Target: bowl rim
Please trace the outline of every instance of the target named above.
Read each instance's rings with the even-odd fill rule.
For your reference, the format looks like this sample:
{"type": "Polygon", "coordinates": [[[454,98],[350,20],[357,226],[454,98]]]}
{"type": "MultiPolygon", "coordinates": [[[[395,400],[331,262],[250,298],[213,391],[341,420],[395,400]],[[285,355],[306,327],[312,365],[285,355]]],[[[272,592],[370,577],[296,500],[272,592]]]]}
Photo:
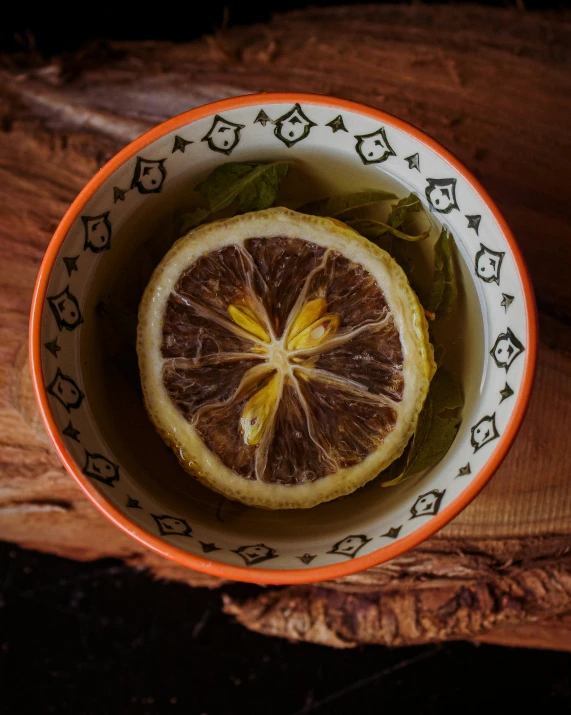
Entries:
{"type": "Polygon", "coordinates": [[[116,526],[151,551],[190,569],[228,580],[277,585],[299,584],[335,579],[366,570],[399,556],[426,540],[463,510],[482,489],[503,461],[520,427],[529,402],[537,359],[537,311],[531,281],[519,247],[505,219],[487,192],[473,174],[450,152],[435,140],[413,125],[388,113],[361,103],[325,95],[293,92],[275,93],[262,92],[234,97],[206,104],[182,113],[150,129],[114,155],[88,182],[65,213],[49,243],[38,273],[31,303],[29,338],[30,366],[33,388],[45,428],[63,465],[92,504],[116,526]],[[526,358],[520,390],[510,419],[495,448],[476,477],[448,506],[412,533],[371,553],[341,563],[324,566],[273,570],[225,564],[188,552],[159,538],[133,522],[104,496],[82,473],[65,445],[53,415],[43,377],[41,354],[41,324],[48,285],[59,251],[70,230],[93,195],[114,172],[143,149],[165,135],[190,123],[225,111],[247,107],[283,103],[308,103],[356,113],[392,126],[412,136],[454,167],[476,192],[492,213],[508,243],[524,292],[527,328],[526,358]]]}

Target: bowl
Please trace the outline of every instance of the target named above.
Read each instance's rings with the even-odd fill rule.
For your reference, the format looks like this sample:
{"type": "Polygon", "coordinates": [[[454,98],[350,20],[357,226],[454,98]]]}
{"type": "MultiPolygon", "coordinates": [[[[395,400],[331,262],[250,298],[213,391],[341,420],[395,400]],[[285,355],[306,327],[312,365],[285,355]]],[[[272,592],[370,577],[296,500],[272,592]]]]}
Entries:
{"type": "Polygon", "coordinates": [[[251,95],[220,101],[188,111],[155,127],[119,152],[89,182],[66,213],[50,243],[40,269],[33,298],[30,331],[31,370],[35,393],[45,426],[63,464],[92,503],[118,527],[150,549],[189,568],[232,580],[278,584],[301,583],[342,577],[378,565],[416,546],[462,511],[499,466],[518,430],[530,395],[536,356],[536,315],[531,285],[519,248],[502,215],[477,180],[454,156],[420,130],[380,110],[332,97],[292,93],[251,95]],[[300,173],[287,189],[291,207],[339,191],[380,185],[418,194],[434,222],[447,227],[457,240],[456,266],[462,277],[459,305],[450,340],[465,395],[461,427],[449,452],[435,467],[393,488],[383,488],[377,479],[351,495],[307,510],[268,511],[230,502],[201,486],[182,470],[149,422],[136,384],[130,382],[112,343],[131,334],[130,318],[117,309],[117,294],[135,311],[150,270],[138,251],[150,241],[161,254],[161,238],[172,233],[173,211],[185,202],[189,188],[224,161],[265,161],[291,159],[300,173]]]}

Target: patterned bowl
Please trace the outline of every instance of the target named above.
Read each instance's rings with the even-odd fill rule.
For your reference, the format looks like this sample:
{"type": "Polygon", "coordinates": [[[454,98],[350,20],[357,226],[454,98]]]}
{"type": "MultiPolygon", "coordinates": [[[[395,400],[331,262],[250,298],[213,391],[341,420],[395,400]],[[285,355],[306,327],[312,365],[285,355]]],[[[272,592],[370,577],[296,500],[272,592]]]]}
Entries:
{"type": "Polygon", "coordinates": [[[264,94],[233,98],[194,109],[157,126],[122,150],[90,181],[66,213],[49,246],[38,276],[32,306],[30,336],[31,367],[35,392],[46,428],[64,465],[86,495],[114,524],[149,548],[185,566],[230,579],[263,583],[300,583],[341,577],[380,564],[416,546],[459,513],[486,483],[503,459],[520,425],[531,390],[536,355],[536,315],[531,285],[518,247],[503,217],[482,187],[456,158],[419,130],[379,110],[331,97],[295,94],[264,94]],[[100,328],[112,286],[132,285],[140,261],[132,259],[140,243],[165,231],[186,190],[228,157],[232,161],[292,159],[309,180],[291,187],[291,206],[342,190],[370,188],[378,183],[417,193],[433,217],[453,232],[458,248],[458,266],[462,274],[461,321],[454,328],[454,349],[461,358],[465,403],[461,427],[450,451],[436,467],[391,489],[382,488],[376,480],[349,496],[308,510],[270,512],[223,500],[188,477],[154,431],[146,415],[138,391],[123,378],[119,366],[106,357],[107,338],[100,328]]]}

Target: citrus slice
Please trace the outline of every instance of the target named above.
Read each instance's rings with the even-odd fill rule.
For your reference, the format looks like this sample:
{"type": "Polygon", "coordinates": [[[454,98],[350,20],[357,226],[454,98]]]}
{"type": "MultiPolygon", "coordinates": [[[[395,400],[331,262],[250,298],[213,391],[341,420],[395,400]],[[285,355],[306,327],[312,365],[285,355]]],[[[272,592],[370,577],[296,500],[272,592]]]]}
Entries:
{"type": "Polygon", "coordinates": [[[147,410],[159,433],[174,450],[184,468],[213,490],[247,504],[273,509],[309,507],[355,491],[399,457],[413,433],[427,393],[434,366],[424,313],[401,268],[388,254],[337,220],[302,215],[284,208],[274,208],[223,220],[198,228],[179,240],[156,268],[139,308],[138,351],[141,379],[147,410]]]}

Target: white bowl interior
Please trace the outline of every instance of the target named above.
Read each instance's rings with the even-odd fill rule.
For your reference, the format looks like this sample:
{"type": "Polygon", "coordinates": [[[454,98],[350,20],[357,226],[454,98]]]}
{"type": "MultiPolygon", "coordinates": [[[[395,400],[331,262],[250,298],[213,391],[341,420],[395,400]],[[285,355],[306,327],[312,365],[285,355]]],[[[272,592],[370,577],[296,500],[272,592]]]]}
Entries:
{"type": "Polygon", "coordinates": [[[273,119],[289,114],[292,104],[262,104],[223,112],[223,119],[242,127],[228,130],[235,145],[228,156],[206,138],[217,120],[213,116],[184,125],[140,151],[156,183],[145,185],[140,163],[135,156],[114,173],[89,201],[80,214],[111,227],[110,250],[93,251],[86,243],[87,220],[78,219],[65,240],[50,279],[48,297],[75,297],[84,322],[69,330],[53,308],[44,310],[42,345],[57,338],[60,351],[43,351],[44,378],[51,387],[51,406],[69,452],[106,498],[144,529],[189,552],[229,564],[274,569],[296,569],[333,564],[375,551],[413,532],[461,494],[489,458],[513,410],[526,361],[518,358],[528,328],[522,286],[504,235],[486,204],[459,172],[420,141],[388,123],[355,113],[309,103],[301,109],[315,124],[289,148],[276,134],[281,124],[254,122],[262,108],[273,119]],[[457,242],[456,266],[461,277],[458,306],[438,338],[446,347],[445,362],[461,382],[465,398],[461,426],[451,450],[436,467],[393,488],[383,488],[377,479],[353,494],[308,510],[266,511],[231,502],[201,486],[187,474],[157,434],[145,412],[138,387],[117,364],[106,320],[118,302],[135,311],[151,268],[172,245],[174,214],[189,204],[190,189],[220,163],[228,161],[265,161],[289,159],[295,163],[283,188],[283,204],[294,208],[308,201],[336,193],[376,188],[391,190],[401,197],[414,190],[425,204],[432,228],[430,241],[435,242],[441,224],[450,228],[457,242]],[[365,163],[359,151],[359,136],[375,132],[383,126],[382,142],[394,152],[382,160],[365,163]],[[432,179],[447,180],[454,206],[445,213],[430,204],[432,179]],[[334,131],[329,122],[341,113],[346,130],[334,131]],[[75,396],[69,378],[85,396],[77,406],[71,406],[75,396]],[[72,397],[53,394],[62,383],[72,397]],[[493,357],[489,353],[498,336],[503,341],[493,357]],[[103,481],[93,469],[94,460],[103,470],[103,481]],[[181,151],[179,136],[190,142],[181,151]]]}

